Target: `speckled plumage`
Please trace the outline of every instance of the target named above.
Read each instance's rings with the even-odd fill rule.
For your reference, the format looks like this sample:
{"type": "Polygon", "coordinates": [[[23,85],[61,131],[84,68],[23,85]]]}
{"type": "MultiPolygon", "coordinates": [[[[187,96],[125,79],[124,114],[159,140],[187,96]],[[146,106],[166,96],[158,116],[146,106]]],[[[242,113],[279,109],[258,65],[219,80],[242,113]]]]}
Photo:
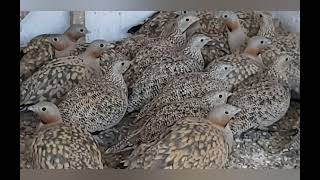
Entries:
{"type": "Polygon", "coordinates": [[[134,131],[127,137],[117,144],[106,150],[108,153],[115,152],[134,147],[140,143],[145,143],[154,141],[159,139],[159,136],[164,132],[166,128],[172,125],[179,119],[185,117],[205,117],[216,105],[226,103],[227,99],[231,94],[231,93],[225,91],[223,92],[211,92],[207,93],[204,97],[198,98],[191,98],[184,101],[176,102],[160,107],[151,110],[147,112],[149,116],[144,116],[142,120],[144,124],[141,128],[134,131]]]}
{"type": "Polygon", "coordinates": [[[200,20],[191,25],[186,32],[187,37],[191,37],[193,34],[197,33],[201,33],[205,34],[213,39],[213,41],[208,43],[202,50],[202,54],[206,65],[212,61],[213,60],[231,53],[227,42],[227,35],[226,26],[222,18],[214,13],[212,12],[207,11],[202,13],[198,14],[198,17],[200,17],[200,20]]]}
{"type": "Polygon", "coordinates": [[[32,44],[28,45],[27,50],[25,50],[25,53],[20,62],[20,81],[22,82],[32,75],[35,72],[43,65],[47,63],[55,58],[63,57],[64,55],[68,54],[69,51],[74,48],[76,44],[70,40],[69,39],[66,35],[62,34],[52,34],[45,37],[35,40],[34,39],[32,44]]]}
{"type": "Polygon", "coordinates": [[[152,65],[142,73],[142,77],[137,80],[135,84],[132,85],[132,92],[129,97],[128,108],[127,112],[131,112],[137,110],[141,108],[161,92],[161,90],[170,79],[175,76],[186,73],[202,71],[204,67],[204,62],[201,53],[201,49],[206,43],[210,41],[210,38],[201,34],[196,34],[190,41],[185,49],[178,58],[180,60],[172,60],[172,62],[168,62],[157,64],[152,65]]]}
{"type": "Polygon", "coordinates": [[[158,108],[165,105],[175,102],[183,101],[190,98],[199,98],[203,96],[209,92],[231,91],[232,85],[228,82],[226,80],[228,74],[233,71],[234,68],[230,65],[218,64],[220,65],[215,66],[208,72],[201,72],[189,73],[178,76],[170,81],[163,89],[161,93],[157,96],[149,103],[144,106],[140,111],[136,119],[140,119],[146,116],[151,109],[158,108]]]}
{"type": "Polygon", "coordinates": [[[241,11],[235,11],[235,12],[240,20],[240,22],[244,29],[246,29],[247,32],[246,33],[248,37],[256,36],[258,32],[260,27],[259,24],[260,20],[260,16],[261,11],[243,10],[239,10],[241,11]]]}
{"type": "Polygon", "coordinates": [[[217,107],[212,111],[207,119],[198,117],[187,117],[180,119],[172,126],[165,130],[161,136],[160,140],[149,144],[143,144],[138,147],[125,162],[125,165],[130,169],[214,169],[223,168],[223,167],[227,160],[233,143],[233,139],[231,131],[228,125],[226,125],[229,119],[241,109],[228,105],[223,105],[217,107]],[[228,115],[223,113],[228,112],[228,115]]]}
{"type": "Polygon", "coordinates": [[[49,101],[55,103],[59,101],[67,92],[80,82],[86,79],[88,79],[92,76],[100,73],[99,58],[100,55],[106,47],[107,42],[103,40],[96,40],[92,42],[92,43],[90,48],[84,53],[78,56],[72,56],[61,58],[56,59],[47,64],[43,66],[35,73],[25,81],[21,84],[20,89],[21,94],[20,97],[20,105],[34,104],[40,101],[49,101]]]}
{"type": "Polygon", "coordinates": [[[230,127],[234,134],[240,134],[252,128],[258,128],[263,129],[277,121],[284,116],[287,111],[289,107],[290,101],[290,94],[288,84],[288,80],[286,74],[286,70],[291,60],[291,56],[283,55],[268,69],[263,73],[257,74],[249,78],[241,83],[234,89],[233,94],[227,102],[238,107],[242,109],[235,117],[230,120],[230,127]]]}
{"type": "Polygon", "coordinates": [[[258,33],[265,36],[273,40],[272,46],[262,51],[261,56],[265,65],[269,66],[273,64],[276,59],[283,54],[289,54],[294,59],[290,64],[287,70],[288,80],[291,91],[292,90],[300,97],[300,47],[299,38],[298,34],[293,33],[281,34],[277,33],[276,31],[274,22],[272,18],[264,14],[260,14],[263,15],[263,20],[260,25],[260,29],[258,33]]]}
{"type": "Polygon", "coordinates": [[[200,19],[190,14],[186,14],[178,17],[174,20],[169,22],[168,29],[169,33],[163,37],[166,37],[160,41],[150,44],[141,49],[137,52],[136,56],[133,60],[133,65],[125,75],[125,79],[129,86],[131,86],[133,80],[138,78],[136,76],[136,72],[140,72],[145,70],[152,62],[157,61],[157,59],[163,57],[164,54],[169,57],[173,55],[177,52],[179,52],[183,50],[185,46],[187,41],[185,32],[189,27],[191,25],[200,19]]]}
{"type": "Polygon", "coordinates": [[[271,41],[263,37],[257,36],[256,36],[249,39],[248,45],[244,53],[240,54],[233,54],[222,57],[210,63],[206,68],[206,70],[209,70],[218,64],[222,63],[223,64],[228,64],[233,66],[234,70],[230,73],[228,75],[228,80],[232,85],[236,85],[238,84],[249,77],[265,69],[265,67],[261,59],[259,58],[258,53],[263,49],[267,47],[271,44],[271,41]]]}
{"type": "Polygon", "coordinates": [[[136,26],[140,26],[137,31],[136,30],[133,34],[137,35],[141,34],[148,37],[158,37],[161,33],[163,30],[163,26],[169,21],[177,17],[180,14],[170,11],[158,11],[146,19],[144,23],[136,26]]]}
{"type": "Polygon", "coordinates": [[[69,123],[76,124],[80,127],[90,132],[102,131],[116,125],[123,117],[126,111],[127,105],[127,88],[122,76],[122,75],[130,65],[130,61],[115,61],[111,67],[103,69],[103,76],[91,79],[89,79],[75,87],[64,96],[64,99],[58,104],[58,108],[60,109],[62,117],[69,123]]]}
{"type": "MultiPolygon", "coordinates": [[[[73,41],[71,42],[76,42],[81,38],[85,36],[85,35],[89,33],[88,29],[86,28],[84,24],[72,24],[63,34],[67,36],[69,40],[73,41]]],[[[40,39],[49,37],[53,34],[42,34],[40,35],[39,35],[30,40],[29,45],[33,45],[32,44],[40,39]]],[[[29,49],[24,49],[27,50],[29,49]]]]}
{"type": "Polygon", "coordinates": [[[76,126],[65,124],[60,116],[58,108],[53,103],[44,102],[29,107],[29,109],[37,114],[41,120],[41,125],[38,130],[36,135],[31,144],[31,155],[32,165],[34,169],[102,169],[103,167],[101,160],[101,154],[92,136],[87,132],[76,126]]]}

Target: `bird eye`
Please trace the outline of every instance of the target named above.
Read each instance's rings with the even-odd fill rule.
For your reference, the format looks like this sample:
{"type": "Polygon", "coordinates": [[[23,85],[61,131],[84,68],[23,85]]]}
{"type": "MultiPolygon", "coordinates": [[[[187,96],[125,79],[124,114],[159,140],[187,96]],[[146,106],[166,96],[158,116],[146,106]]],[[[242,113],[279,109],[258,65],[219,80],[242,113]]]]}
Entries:
{"type": "Polygon", "coordinates": [[[224,69],[227,70],[229,68],[225,67],[224,69]]]}
{"type": "Polygon", "coordinates": [[[59,40],[56,38],[53,39],[55,42],[59,40]]]}
{"type": "Polygon", "coordinates": [[[224,18],[227,18],[228,16],[229,15],[224,15],[224,18]]]}
{"type": "Polygon", "coordinates": [[[201,43],[202,42],[205,40],[201,39],[201,43]]]}
{"type": "Polygon", "coordinates": [[[263,16],[262,14],[259,15],[261,19],[263,16]]]}
{"type": "Polygon", "coordinates": [[[103,46],[104,48],[104,44],[100,44],[101,49],[103,46]]]}
{"type": "Polygon", "coordinates": [[[229,112],[227,111],[225,111],[225,114],[229,114],[229,112]]]}
{"type": "Polygon", "coordinates": [[[263,42],[265,41],[260,41],[261,44],[265,43],[263,42]]]}
{"type": "Polygon", "coordinates": [[[186,11],[183,11],[184,14],[186,14],[186,11]]]}
{"type": "Polygon", "coordinates": [[[186,21],[189,21],[189,18],[187,18],[186,21]]]}
{"type": "Polygon", "coordinates": [[[285,61],[288,61],[290,59],[286,58],[285,61]]]}
{"type": "Polygon", "coordinates": [[[46,108],[44,107],[43,106],[42,111],[46,111],[46,108]]]}
{"type": "Polygon", "coordinates": [[[222,98],[222,95],[219,95],[219,98],[222,98]]]}
{"type": "Polygon", "coordinates": [[[85,30],[81,29],[80,28],[80,32],[83,32],[85,30]]]}
{"type": "Polygon", "coordinates": [[[125,63],[121,63],[122,67],[124,64],[125,63]]]}

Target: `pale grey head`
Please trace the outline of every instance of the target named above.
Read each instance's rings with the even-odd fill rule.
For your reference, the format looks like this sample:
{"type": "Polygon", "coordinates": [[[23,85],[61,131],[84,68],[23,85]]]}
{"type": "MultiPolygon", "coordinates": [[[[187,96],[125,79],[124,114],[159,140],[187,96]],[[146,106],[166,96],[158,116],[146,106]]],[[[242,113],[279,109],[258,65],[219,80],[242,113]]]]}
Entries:
{"type": "Polygon", "coordinates": [[[209,119],[216,124],[222,127],[226,127],[230,119],[234,117],[235,115],[241,111],[241,108],[227,104],[221,104],[217,106],[209,113],[208,118],[209,119]]]}
{"type": "Polygon", "coordinates": [[[98,39],[100,40],[95,40],[91,42],[89,46],[86,50],[85,53],[87,53],[88,56],[95,58],[99,58],[104,52],[106,50],[109,48],[110,48],[110,43],[104,40],[98,39]]]}
{"type": "Polygon", "coordinates": [[[222,18],[224,22],[227,27],[227,29],[231,32],[241,27],[238,16],[233,12],[231,11],[225,11],[221,13],[220,18],[222,18]]]}
{"type": "Polygon", "coordinates": [[[62,51],[69,47],[72,42],[66,35],[62,34],[50,34],[49,36],[45,37],[46,41],[47,41],[58,51],[62,51]]]}
{"type": "Polygon", "coordinates": [[[294,58],[291,56],[287,54],[283,54],[279,56],[274,63],[273,66],[278,72],[285,72],[286,70],[292,62],[294,58]]]}
{"type": "Polygon", "coordinates": [[[220,79],[222,80],[227,79],[228,75],[237,68],[235,68],[235,67],[230,64],[227,64],[219,63],[213,66],[206,70],[211,74],[212,77],[216,79],[220,79]]]}
{"type": "Polygon", "coordinates": [[[59,111],[58,107],[53,103],[51,102],[47,102],[43,101],[31,106],[30,106],[27,108],[28,110],[33,112],[39,117],[40,121],[39,128],[44,125],[48,125],[53,124],[62,123],[62,118],[59,111]]]}
{"type": "Polygon", "coordinates": [[[68,36],[71,40],[76,42],[77,41],[82,37],[83,37],[87,34],[90,33],[87,28],[86,28],[84,24],[74,24],[72,25],[66,30],[64,34],[68,36]]]}
{"type": "Polygon", "coordinates": [[[204,47],[208,42],[212,41],[213,40],[209,37],[203,34],[194,34],[190,40],[191,46],[193,48],[200,49],[204,47]]]}
{"type": "Polygon", "coordinates": [[[248,41],[248,46],[246,47],[250,48],[254,48],[263,49],[270,46],[272,42],[271,40],[265,37],[261,36],[255,36],[251,37],[248,41]]]}
{"type": "Polygon", "coordinates": [[[192,13],[186,13],[188,14],[184,14],[177,17],[178,28],[180,32],[184,33],[191,25],[200,20],[201,19],[197,17],[197,16],[192,13]]]}
{"type": "Polygon", "coordinates": [[[232,93],[227,91],[218,91],[220,92],[210,91],[212,92],[208,92],[203,98],[206,100],[208,100],[213,103],[212,104],[216,105],[225,104],[230,96],[232,95],[232,93]]]}
{"type": "Polygon", "coordinates": [[[132,63],[132,62],[127,60],[123,60],[121,61],[115,61],[112,66],[113,71],[121,74],[125,73],[128,68],[129,68],[132,63]]]}

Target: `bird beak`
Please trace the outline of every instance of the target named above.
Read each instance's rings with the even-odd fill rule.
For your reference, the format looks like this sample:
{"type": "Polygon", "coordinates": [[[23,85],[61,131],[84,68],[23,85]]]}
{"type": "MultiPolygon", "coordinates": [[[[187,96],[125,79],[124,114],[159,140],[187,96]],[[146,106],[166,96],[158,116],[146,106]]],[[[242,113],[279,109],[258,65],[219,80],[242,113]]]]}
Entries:
{"type": "Polygon", "coordinates": [[[90,34],[91,32],[91,30],[90,32],[87,28],[85,32],[86,34],[90,34]]]}
{"type": "Polygon", "coordinates": [[[235,110],[235,115],[241,111],[241,110],[242,109],[237,107],[235,110]]]}
{"type": "Polygon", "coordinates": [[[195,22],[199,21],[200,19],[201,18],[197,17],[195,18],[195,22]]]}
{"type": "Polygon", "coordinates": [[[233,95],[234,94],[230,92],[230,93],[227,94],[227,97],[229,97],[233,95]]]}

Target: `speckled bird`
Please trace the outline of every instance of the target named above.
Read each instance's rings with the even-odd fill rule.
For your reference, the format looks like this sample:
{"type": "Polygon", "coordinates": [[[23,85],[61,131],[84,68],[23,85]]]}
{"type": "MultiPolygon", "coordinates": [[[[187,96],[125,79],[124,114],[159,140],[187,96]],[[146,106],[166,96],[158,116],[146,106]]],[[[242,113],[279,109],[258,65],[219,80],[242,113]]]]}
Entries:
{"type": "Polygon", "coordinates": [[[200,19],[192,14],[186,14],[178,17],[174,20],[169,22],[169,28],[171,24],[171,28],[166,38],[158,42],[153,43],[146,46],[139,51],[136,56],[133,60],[133,65],[125,75],[125,79],[129,86],[131,86],[134,79],[136,79],[135,74],[136,71],[142,71],[146,69],[150,64],[152,62],[159,58],[163,57],[164,54],[169,56],[173,55],[177,52],[181,51],[186,47],[187,41],[185,31],[194,23],[200,19]]]}
{"type": "Polygon", "coordinates": [[[41,121],[36,135],[31,144],[31,157],[33,169],[102,169],[103,165],[101,159],[101,154],[94,139],[88,132],[83,130],[77,126],[66,124],[62,118],[57,107],[53,103],[47,102],[41,102],[32,106],[28,107],[28,109],[38,115],[41,121]]]}
{"type": "Polygon", "coordinates": [[[204,35],[200,34],[196,34],[189,42],[183,53],[175,58],[169,62],[166,59],[167,62],[152,65],[142,73],[142,77],[137,80],[135,84],[132,85],[132,92],[130,96],[129,96],[127,113],[129,113],[140,109],[147,103],[160,93],[162,89],[165,85],[172,77],[182,74],[193,72],[198,72],[203,70],[204,66],[204,62],[201,53],[201,48],[212,39],[204,35]]]}
{"type": "MultiPolygon", "coordinates": [[[[75,43],[78,42],[79,39],[83,37],[87,34],[90,33],[87,28],[86,28],[84,24],[72,24],[63,34],[67,36],[69,40],[70,40],[75,43]]],[[[40,35],[39,35],[30,40],[31,41],[27,44],[30,45],[31,45],[38,40],[44,38],[49,37],[53,34],[42,34],[40,35]]],[[[28,50],[28,45],[26,49],[23,50],[28,50]]]]}
{"type": "Polygon", "coordinates": [[[145,22],[132,27],[127,31],[130,33],[136,35],[142,35],[148,37],[158,37],[161,33],[163,31],[162,27],[169,21],[173,19],[182,14],[183,13],[179,14],[178,12],[170,11],[158,11],[154,13],[144,21],[145,22]]]}
{"type": "Polygon", "coordinates": [[[262,73],[257,74],[247,79],[241,83],[234,89],[233,94],[227,102],[242,109],[235,117],[230,120],[230,125],[231,129],[235,135],[239,135],[244,132],[252,128],[256,128],[265,130],[269,126],[276,122],[284,116],[288,109],[290,104],[290,94],[287,75],[286,74],[287,69],[292,58],[287,55],[282,55],[274,64],[262,73]]]}
{"type": "Polygon", "coordinates": [[[220,105],[214,108],[207,117],[203,118],[195,117],[187,117],[180,119],[172,126],[167,129],[161,136],[161,140],[157,142],[140,145],[125,162],[128,169],[218,169],[223,168],[227,160],[233,144],[233,138],[232,133],[227,123],[232,117],[240,111],[240,108],[225,104],[224,105],[220,105]]]}
{"type": "Polygon", "coordinates": [[[111,67],[101,68],[103,76],[87,80],[80,84],[68,92],[62,101],[58,104],[62,117],[69,123],[75,124],[80,127],[92,133],[98,131],[102,131],[116,125],[123,117],[126,111],[127,105],[127,88],[122,75],[128,68],[132,62],[128,61],[116,61],[112,63],[111,67]]]}
{"type": "Polygon", "coordinates": [[[240,21],[236,14],[234,12],[226,11],[221,14],[221,17],[226,25],[228,43],[231,53],[235,53],[238,54],[243,51],[246,44],[245,44],[247,40],[248,39],[246,30],[241,26],[240,21]]]}
{"type": "Polygon", "coordinates": [[[23,82],[39,69],[42,66],[47,63],[51,61],[56,57],[56,53],[59,51],[63,51],[67,48],[70,41],[67,37],[68,36],[56,34],[52,35],[45,38],[41,38],[36,41],[34,40],[32,47],[32,49],[30,45],[30,50],[26,51],[20,62],[20,82],[23,82]]]}
{"type": "Polygon", "coordinates": [[[101,72],[99,62],[99,57],[106,47],[107,42],[103,40],[94,40],[91,44],[87,51],[82,54],[78,56],[72,56],[61,58],[54,60],[42,67],[35,73],[21,84],[20,89],[21,94],[20,97],[20,106],[26,106],[30,104],[34,104],[40,101],[48,101],[56,103],[70,90],[82,81],[91,78],[96,75],[100,76],[101,72]]]}
{"type": "Polygon", "coordinates": [[[112,153],[130,149],[135,148],[138,144],[150,142],[159,140],[159,136],[169,127],[175,123],[178,119],[185,117],[205,117],[215,105],[226,103],[227,100],[231,93],[225,91],[223,92],[210,92],[203,97],[199,98],[193,98],[183,101],[169,104],[165,106],[155,109],[150,112],[151,116],[143,120],[145,122],[142,127],[132,132],[129,136],[125,138],[117,144],[113,146],[106,150],[107,153],[112,153]]]}
{"type": "Polygon", "coordinates": [[[233,85],[226,81],[228,74],[234,70],[234,66],[222,63],[216,66],[215,66],[207,72],[197,72],[184,74],[176,77],[171,80],[163,89],[161,93],[157,96],[149,103],[144,106],[140,111],[136,119],[141,119],[147,115],[149,115],[149,111],[155,108],[169,104],[175,102],[183,101],[190,98],[199,98],[203,96],[209,92],[231,91],[233,85]]]}
{"type": "Polygon", "coordinates": [[[259,56],[259,52],[260,54],[261,50],[267,47],[271,44],[271,41],[264,37],[257,36],[253,36],[255,37],[250,38],[247,46],[243,53],[239,54],[232,54],[218,59],[210,63],[206,68],[206,70],[210,69],[220,63],[233,65],[232,66],[235,68],[234,71],[228,74],[228,80],[231,84],[236,85],[251,76],[265,69],[265,67],[260,57],[259,56]]]}
{"type": "Polygon", "coordinates": [[[300,41],[299,35],[294,33],[280,34],[276,32],[274,21],[271,17],[261,13],[262,19],[260,26],[260,29],[258,33],[267,37],[273,41],[272,46],[266,49],[261,52],[261,56],[265,65],[268,66],[272,65],[277,58],[283,54],[288,54],[293,57],[293,62],[292,60],[290,64],[287,72],[289,85],[293,93],[295,99],[299,99],[300,93],[300,46],[299,39],[300,41]]]}

